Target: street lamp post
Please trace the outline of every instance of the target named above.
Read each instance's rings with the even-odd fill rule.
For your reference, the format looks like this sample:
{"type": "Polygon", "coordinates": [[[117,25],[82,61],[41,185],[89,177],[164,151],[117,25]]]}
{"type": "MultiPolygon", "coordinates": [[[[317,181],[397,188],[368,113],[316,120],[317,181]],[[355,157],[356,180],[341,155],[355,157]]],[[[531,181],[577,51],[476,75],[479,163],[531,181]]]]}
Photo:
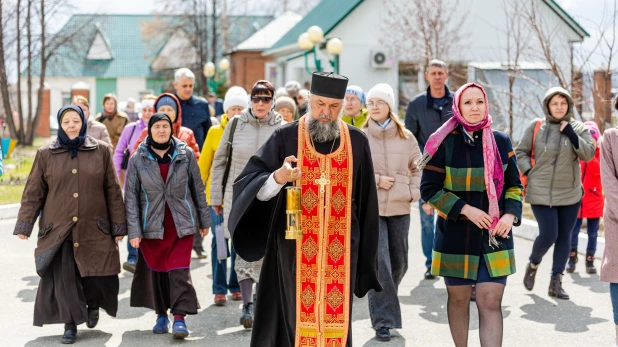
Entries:
{"type": "MultiPolygon", "coordinates": [[[[322,72],[322,61],[318,57],[318,52],[317,52],[324,40],[324,31],[318,26],[313,26],[299,36],[297,43],[299,47],[304,51],[305,61],[305,68],[309,74],[313,73],[309,67],[309,55],[313,53],[315,67],[317,72],[322,72]]],[[[339,73],[339,56],[343,49],[343,44],[341,40],[337,38],[331,38],[326,44],[326,51],[334,58],[329,62],[336,73],[339,73]]]]}
{"type": "Polygon", "coordinates": [[[216,68],[215,63],[211,62],[206,63],[203,68],[203,73],[206,78],[207,76],[209,90],[216,93],[217,88],[227,82],[226,79],[225,72],[230,68],[230,63],[228,59],[223,58],[218,62],[219,72],[216,68]],[[220,78],[218,82],[216,76],[217,75],[218,71],[219,73],[220,78]]]}

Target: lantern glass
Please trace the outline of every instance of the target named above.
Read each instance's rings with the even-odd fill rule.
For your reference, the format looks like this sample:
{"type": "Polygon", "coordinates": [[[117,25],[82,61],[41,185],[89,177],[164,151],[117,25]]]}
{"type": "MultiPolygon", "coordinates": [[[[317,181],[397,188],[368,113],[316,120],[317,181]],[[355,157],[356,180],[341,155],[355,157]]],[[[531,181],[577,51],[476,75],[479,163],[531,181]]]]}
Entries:
{"type": "Polygon", "coordinates": [[[341,40],[337,38],[334,38],[329,40],[326,47],[329,54],[334,55],[340,55],[343,49],[343,44],[341,40]]]}
{"type": "Polygon", "coordinates": [[[311,26],[307,31],[310,40],[315,44],[316,44],[322,41],[324,37],[324,33],[322,29],[318,26],[311,26]]]}
{"type": "Polygon", "coordinates": [[[300,35],[298,39],[298,45],[301,49],[306,51],[310,50],[314,47],[314,43],[309,39],[309,35],[310,34],[304,33],[300,35]]]}

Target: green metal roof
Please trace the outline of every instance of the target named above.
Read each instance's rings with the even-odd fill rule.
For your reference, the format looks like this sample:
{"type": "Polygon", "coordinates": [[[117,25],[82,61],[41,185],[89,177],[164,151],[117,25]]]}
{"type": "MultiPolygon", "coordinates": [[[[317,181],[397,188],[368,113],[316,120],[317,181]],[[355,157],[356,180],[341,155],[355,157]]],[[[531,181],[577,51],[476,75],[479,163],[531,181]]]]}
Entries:
{"type": "Polygon", "coordinates": [[[563,9],[556,1],[552,0],[543,0],[558,16],[562,17],[569,26],[576,32],[583,37],[590,37],[589,33],[572,17],[570,16],[568,12],[563,9]]]}
{"type": "Polygon", "coordinates": [[[299,36],[303,33],[310,27],[316,25],[320,27],[326,35],[340,23],[350,13],[364,0],[323,0],[311,11],[295,26],[289,31],[277,42],[268,50],[272,50],[284,47],[296,43],[299,36]]]}
{"type": "MultiPolygon", "coordinates": [[[[158,20],[172,21],[180,19],[180,16],[130,15],[94,15],[81,14],[73,15],[59,32],[59,36],[64,32],[71,32],[80,27],[80,35],[76,36],[69,44],[61,46],[48,63],[46,70],[46,76],[75,77],[88,76],[102,78],[133,77],[155,77],[159,75],[150,68],[154,59],[166,42],[166,37],[157,38],[145,35],[142,31],[145,24],[158,20]],[[89,60],[85,57],[99,29],[103,35],[113,55],[111,60],[89,60]]],[[[243,41],[272,20],[272,16],[228,16],[228,23],[234,23],[230,27],[229,43],[232,48],[243,41]]],[[[35,58],[32,73],[36,76],[40,74],[40,60],[35,58]]],[[[221,57],[223,53],[222,39],[218,39],[218,52],[221,57]]],[[[206,22],[210,22],[212,18],[208,17],[206,22]]],[[[212,27],[211,23],[207,25],[208,29],[212,27]]],[[[212,44],[208,43],[209,49],[212,44]]]]}

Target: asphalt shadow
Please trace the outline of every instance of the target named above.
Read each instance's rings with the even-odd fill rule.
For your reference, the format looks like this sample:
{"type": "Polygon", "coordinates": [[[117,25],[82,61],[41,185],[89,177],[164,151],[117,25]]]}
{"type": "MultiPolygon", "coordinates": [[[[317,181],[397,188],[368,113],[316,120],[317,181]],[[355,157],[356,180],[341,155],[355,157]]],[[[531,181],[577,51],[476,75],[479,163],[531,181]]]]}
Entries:
{"type": "Polygon", "coordinates": [[[527,304],[520,307],[524,314],[522,318],[536,322],[554,325],[554,329],[561,332],[580,333],[589,331],[589,325],[597,324],[607,322],[607,319],[592,317],[592,308],[577,305],[570,300],[562,300],[550,301],[542,298],[534,294],[527,294],[535,302],[532,304],[527,304]]]}
{"type": "Polygon", "coordinates": [[[368,341],[362,346],[364,347],[405,347],[406,345],[406,341],[404,337],[398,334],[395,330],[391,330],[391,341],[387,342],[378,341],[375,337],[368,341]]]}
{"type": "Polygon", "coordinates": [[[41,277],[35,276],[27,276],[22,278],[22,282],[27,282],[25,285],[29,287],[33,287],[35,288],[24,289],[19,291],[16,296],[19,300],[20,298],[22,302],[34,302],[35,300],[39,282],[41,277]]]}
{"type": "Polygon", "coordinates": [[[436,288],[435,285],[441,279],[435,279],[431,280],[421,280],[415,288],[411,291],[409,296],[400,296],[399,299],[401,305],[408,305],[421,306],[422,312],[418,315],[424,319],[431,322],[441,324],[448,324],[448,320],[446,307],[447,299],[447,291],[443,288],[436,288]]]}
{"type": "MultiPolygon", "coordinates": [[[[105,347],[107,342],[112,336],[112,334],[103,332],[99,330],[80,330],[78,326],[78,330],[76,344],[88,345],[88,347],[105,347]]],[[[61,334],[54,336],[44,336],[28,342],[23,346],[28,347],[40,347],[59,346],[61,345],[60,340],[62,336],[61,334]]],[[[63,332],[63,325],[57,325],[59,333],[63,332]]]]}
{"type": "Polygon", "coordinates": [[[600,276],[597,274],[593,274],[588,277],[583,277],[578,273],[569,274],[573,281],[573,283],[584,287],[588,287],[591,292],[596,293],[609,293],[609,283],[603,282],[600,281],[600,276]]]}

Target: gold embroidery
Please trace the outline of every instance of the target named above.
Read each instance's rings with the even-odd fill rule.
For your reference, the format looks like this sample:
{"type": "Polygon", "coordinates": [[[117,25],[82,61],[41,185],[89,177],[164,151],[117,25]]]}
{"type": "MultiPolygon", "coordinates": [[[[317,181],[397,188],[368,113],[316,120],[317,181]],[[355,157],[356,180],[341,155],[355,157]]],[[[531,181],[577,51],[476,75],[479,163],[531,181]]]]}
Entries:
{"type": "Polygon", "coordinates": [[[342,210],[346,207],[347,201],[344,195],[341,191],[342,190],[337,190],[337,192],[332,198],[332,205],[338,214],[340,214],[342,210]]]}
{"type": "Polygon", "coordinates": [[[330,257],[335,261],[339,261],[339,260],[343,255],[345,251],[344,247],[339,240],[340,239],[334,239],[336,240],[332,241],[328,248],[328,252],[330,257]]]}
{"type": "Polygon", "coordinates": [[[301,296],[301,300],[306,309],[308,309],[315,301],[316,297],[314,291],[310,288],[312,287],[307,286],[303,292],[301,296]]]}
{"type": "Polygon", "coordinates": [[[313,239],[314,238],[308,238],[303,244],[302,249],[303,255],[309,260],[313,259],[313,257],[317,254],[319,250],[318,246],[313,239]]]}
{"type": "Polygon", "coordinates": [[[343,294],[341,293],[337,287],[335,287],[326,295],[326,300],[328,304],[333,310],[337,310],[339,307],[343,302],[345,298],[343,294]]]}
{"type": "Polygon", "coordinates": [[[319,197],[314,193],[312,189],[308,189],[302,196],[302,204],[308,212],[310,212],[318,205],[319,201],[319,197]]]}

